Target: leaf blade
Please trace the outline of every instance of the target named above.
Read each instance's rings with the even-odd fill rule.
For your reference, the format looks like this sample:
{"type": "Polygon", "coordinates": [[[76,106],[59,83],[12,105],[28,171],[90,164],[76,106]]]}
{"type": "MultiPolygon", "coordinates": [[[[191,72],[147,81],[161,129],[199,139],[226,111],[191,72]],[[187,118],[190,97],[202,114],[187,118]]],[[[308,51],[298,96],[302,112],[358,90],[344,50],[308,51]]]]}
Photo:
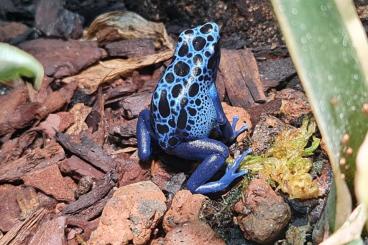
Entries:
{"type": "Polygon", "coordinates": [[[349,15],[341,13],[340,0],[328,0],[324,1],[312,0],[307,1],[295,0],[271,0],[292,58],[307,95],[310,100],[312,109],[327,147],[328,153],[334,173],[336,186],[336,211],[335,228],[341,226],[351,212],[352,203],[349,191],[345,181],[341,176],[340,162],[346,162],[347,169],[342,169],[351,185],[354,174],[356,153],[368,128],[367,118],[361,110],[367,101],[368,95],[368,85],[366,65],[356,50],[356,45],[360,45],[363,54],[368,52],[368,47],[363,29],[358,27],[354,13],[352,2],[348,1],[349,5],[343,4],[349,15]],[[351,36],[353,32],[348,29],[353,27],[359,32],[359,36],[364,38],[365,42],[357,42],[351,36]],[[352,148],[352,154],[348,154],[344,149],[352,148]],[[347,142],[341,141],[345,137],[351,139],[347,142]]]}

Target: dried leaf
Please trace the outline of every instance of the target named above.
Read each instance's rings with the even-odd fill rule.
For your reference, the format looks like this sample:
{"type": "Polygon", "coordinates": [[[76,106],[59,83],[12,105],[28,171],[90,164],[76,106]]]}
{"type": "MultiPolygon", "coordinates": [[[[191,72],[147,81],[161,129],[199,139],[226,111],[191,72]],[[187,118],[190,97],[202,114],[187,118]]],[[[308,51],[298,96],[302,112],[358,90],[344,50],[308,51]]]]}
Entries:
{"type": "Polygon", "coordinates": [[[162,44],[170,49],[174,49],[171,39],[168,35],[165,28],[164,24],[148,21],[139,15],[135,13],[127,11],[124,12],[114,11],[112,12],[106,13],[99,16],[93,21],[87,31],[87,38],[91,39],[95,36],[97,32],[105,28],[109,27],[117,30],[119,36],[123,39],[152,39],[162,44]]]}
{"type": "Polygon", "coordinates": [[[159,53],[143,57],[127,59],[115,59],[102,62],[85,70],[79,74],[74,76],[63,79],[64,82],[68,83],[76,81],[79,87],[79,88],[83,89],[86,93],[91,94],[96,91],[99,85],[106,82],[114,80],[120,76],[129,74],[135,70],[143,67],[161,62],[167,60],[172,56],[173,52],[172,50],[167,50],[159,53]]]}

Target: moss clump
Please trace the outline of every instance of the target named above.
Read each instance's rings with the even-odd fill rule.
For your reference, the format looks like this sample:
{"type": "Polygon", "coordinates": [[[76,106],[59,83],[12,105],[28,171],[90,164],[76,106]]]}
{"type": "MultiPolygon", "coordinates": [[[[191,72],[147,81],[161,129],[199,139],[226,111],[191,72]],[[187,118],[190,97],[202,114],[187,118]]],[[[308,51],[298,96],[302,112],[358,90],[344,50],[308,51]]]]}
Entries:
{"type": "Polygon", "coordinates": [[[288,129],[281,132],[275,137],[275,141],[272,147],[264,154],[260,156],[251,156],[245,159],[240,168],[256,171],[263,178],[270,180],[271,183],[279,189],[288,194],[292,198],[304,199],[315,198],[319,196],[319,191],[318,186],[309,173],[312,166],[312,161],[307,157],[313,154],[319,145],[320,139],[313,136],[316,129],[316,123],[305,118],[302,125],[300,128],[288,129]],[[311,136],[313,140],[310,147],[306,148],[307,145],[311,136]]]}

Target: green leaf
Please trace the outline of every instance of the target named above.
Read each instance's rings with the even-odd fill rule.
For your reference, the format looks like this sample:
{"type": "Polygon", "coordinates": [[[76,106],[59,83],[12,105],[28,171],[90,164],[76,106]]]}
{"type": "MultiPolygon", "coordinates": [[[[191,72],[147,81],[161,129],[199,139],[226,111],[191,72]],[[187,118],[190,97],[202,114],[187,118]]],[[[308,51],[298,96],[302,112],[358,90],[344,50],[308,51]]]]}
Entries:
{"type": "Polygon", "coordinates": [[[273,6],[291,56],[310,102],[314,114],[325,143],[334,173],[336,188],[336,199],[332,203],[337,212],[328,212],[336,214],[333,230],[342,225],[350,213],[352,205],[350,192],[345,182],[345,178],[352,187],[355,168],[355,161],[357,152],[368,129],[368,120],[363,111],[368,101],[368,46],[364,30],[356,14],[352,1],[342,0],[272,0],[273,6]]]}
{"type": "Polygon", "coordinates": [[[30,78],[34,80],[33,85],[35,89],[39,89],[43,80],[44,72],[43,66],[32,56],[24,51],[18,48],[5,43],[0,43],[0,82],[7,82],[24,77],[30,78]]]}
{"type": "MultiPolygon", "coordinates": [[[[366,209],[368,209],[368,194],[367,190],[368,184],[368,134],[367,134],[363,143],[359,150],[357,158],[357,164],[356,169],[357,169],[355,177],[355,192],[359,203],[360,203],[364,204],[366,209]]],[[[368,231],[368,221],[366,221],[366,228],[368,231]]],[[[365,211],[368,213],[368,210],[365,211]]]]}
{"type": "Polygon", "coordinates": [[[367,218],[367,214],[365,205],[361,204],[362,205],[357,206],[343,225],[331,236],[319,245],[328,245],[349,244],[363,244],[361,238],[361,233],[365,222],[367,218]]]}

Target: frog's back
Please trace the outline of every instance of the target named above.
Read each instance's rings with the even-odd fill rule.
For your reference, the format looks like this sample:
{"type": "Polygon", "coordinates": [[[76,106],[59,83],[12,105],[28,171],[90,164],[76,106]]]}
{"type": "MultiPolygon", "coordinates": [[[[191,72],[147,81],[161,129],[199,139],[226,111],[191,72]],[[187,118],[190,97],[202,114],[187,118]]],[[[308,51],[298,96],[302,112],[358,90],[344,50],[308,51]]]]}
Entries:
{"type": "Polygon", "coordinates": [[[181,142],[201,138],[208,137],[216,122],[216,112],[210,97],[210,87],[214,84],[219,57],[214,56],[214,49],[218,48],[218,26],[213,23],[208,23],[204,25],[185,31],[180,35],[173,59],[158,83],[152,98],[151,105],[152,126],[157,136],[159,142],[162,148],[167,149],[176,145],[181,142]]]}

